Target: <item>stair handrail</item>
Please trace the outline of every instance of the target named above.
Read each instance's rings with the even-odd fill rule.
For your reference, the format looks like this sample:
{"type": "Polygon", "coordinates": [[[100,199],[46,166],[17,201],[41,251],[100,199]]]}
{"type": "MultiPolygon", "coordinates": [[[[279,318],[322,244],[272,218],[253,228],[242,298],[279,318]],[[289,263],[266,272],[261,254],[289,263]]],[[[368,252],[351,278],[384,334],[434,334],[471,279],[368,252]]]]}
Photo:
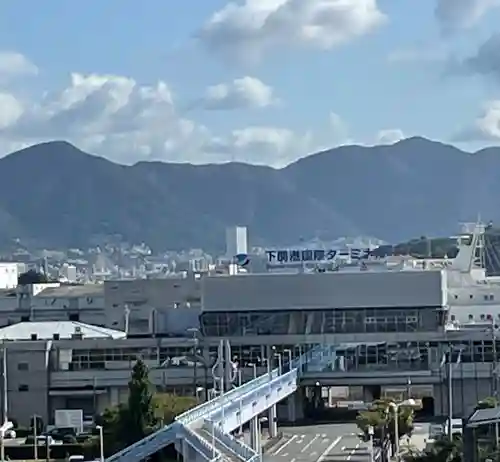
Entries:
{"type": "Polygon", "coordinates": [[[182,426],[186,432],[188,439],[192,438],[196,441],[202,444],[205,448],[209,448],[210,452],[212,452],[212,455],[216,454],[214,455],[216,456],[211,459],[208,460],[213,461],[211,462],[216,461],[222,458],[222,454],[218,451],[216,447],[212,446],[213,445],[200,435],[186,426],[182,426]]]}
{"type": "MultiPolygon", "coordinates": [[[[234,401],[254,388],[269,382],[280,375],[279,368],[264,374],[240,386],[229,391],[221,396],[216,397],[191,409],[176,417],[176,420],[181,422],[186,425],[202,418],[209,414],[213,409],[230,401],[234,401]]],[[[302,366],[304,359],[310,358],[313,359],[324,351],[325,345],[320,344],[292,361],[293,368],[302,366]]]]}
{"type": "Polygon", "coordinates": [[[199,420],[207,415],[213,410],[229,402],[233,402],[253,389],[271,381],[280,374],[277,368],[272,371],[229,391],[221,396],[216,397],[191,409],[176,417],[176,420],[185,425],[187,425],[195,421],[199,420]]]}
{"type": "Polygon", "coordinates": [[[210,431],[214,433],[214,436],[228,447],[239,456],[245,460],[249,460],[253,458],[257,453],[251,447],[247,445],[243,442],[234,437],[230,434],[223,431],[212,421],[206,418],[204,422],[206,424],[210,431]]]}

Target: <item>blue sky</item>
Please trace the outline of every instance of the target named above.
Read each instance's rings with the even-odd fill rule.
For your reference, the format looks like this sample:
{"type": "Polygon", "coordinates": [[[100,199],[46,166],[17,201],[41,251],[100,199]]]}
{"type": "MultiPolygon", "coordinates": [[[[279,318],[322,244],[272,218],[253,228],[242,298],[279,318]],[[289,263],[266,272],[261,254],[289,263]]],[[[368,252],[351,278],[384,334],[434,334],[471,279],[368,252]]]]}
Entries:
{"type": "Polygon", "coordinates": [[[498,0],[422,0],[418,1],[370,0],[220,0],[147,1],[123,0],[72,2],[65,0],[3,0],[0,5],[0,155],[30,144],[53,139],[67,139],[83,149],[123,163],[150,160],[203,163],[235,160],[280,166],[323,148],[352,143],[368,145],[393,142],[403,137],[419,135],[452,143],[469,150],[500,143],[500,55],[496,51],[500,42],[500,5],[498,0]]]}

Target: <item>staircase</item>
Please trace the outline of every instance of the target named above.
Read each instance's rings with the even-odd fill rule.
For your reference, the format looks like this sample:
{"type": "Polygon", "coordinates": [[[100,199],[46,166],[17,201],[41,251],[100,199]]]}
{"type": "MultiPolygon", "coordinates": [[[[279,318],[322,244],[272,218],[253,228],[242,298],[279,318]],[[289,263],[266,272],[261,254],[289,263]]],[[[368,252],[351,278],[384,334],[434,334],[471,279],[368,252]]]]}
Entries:
{"type": "Polygon", "coordinates": [[[178,450],[183,451],[194,450],[196,455],[196,461],[209,462],[262,462],[262,455],[232,436],[230,432],[290,394],[297,388],[297,376],[303,371],[311,371],[310,367],[317,368],[311,370],[322,370],[330,365],[335,357],[335,350],[332,346],[319,345],[291,362],[288,373],[283,374],[277,369],[242,385],[215,399],[202,404],[177,417],[175,422],[159,430],[151,435],[106,459],[106,462],[135,462],[145,459],[168,445],[175,443],[178,450]],[[235,423],[237,414],[239,421],[235,423]],[[215,425],[211,417],[217,422],[215,425]]]}

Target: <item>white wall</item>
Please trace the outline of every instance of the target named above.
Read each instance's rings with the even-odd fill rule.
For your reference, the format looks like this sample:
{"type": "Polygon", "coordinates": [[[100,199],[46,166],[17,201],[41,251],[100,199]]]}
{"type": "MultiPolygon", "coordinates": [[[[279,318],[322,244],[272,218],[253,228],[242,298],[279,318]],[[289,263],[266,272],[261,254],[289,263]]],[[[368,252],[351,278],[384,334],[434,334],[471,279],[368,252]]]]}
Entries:
{"type": "Polygon", "coordinates": [[[4,262],[6,263],[0,263],[0,289],[12,289],[17,287],[18,271],[18,267],[17,263],[4,262]]]}

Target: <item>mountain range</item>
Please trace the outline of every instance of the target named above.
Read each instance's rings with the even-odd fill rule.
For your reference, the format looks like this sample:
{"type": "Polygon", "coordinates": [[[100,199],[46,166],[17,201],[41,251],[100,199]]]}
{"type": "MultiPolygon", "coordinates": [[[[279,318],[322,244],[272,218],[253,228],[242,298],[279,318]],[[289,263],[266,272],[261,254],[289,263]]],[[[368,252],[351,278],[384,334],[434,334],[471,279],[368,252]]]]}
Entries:
{"type": "Polygon", "coordinates": [[[282,169],[236,163],[201,165],[143,162],[128,167],[83,152],[67,142],[57,141],[40,144],[12,153],[0,159],[0,244],[16,238],[48,247],[85,247],[95,242],[96,237],[117,234],[130,243],[145,242],[157,251],[196,248],[219,251],[224,248],[225,227],[236,224],[247,225],[252,245],[284,245],[311,238],[329,240],[344,236],[367,235],[394,242],[420,236],[445,236],[457,232],[460,221],[475,221],[479,215],[485,220],[500,220],[500,148],[486,148],[471,155],[452,146],[414,136],[389,146],[343,146],[308,156],[282,169]]]}

